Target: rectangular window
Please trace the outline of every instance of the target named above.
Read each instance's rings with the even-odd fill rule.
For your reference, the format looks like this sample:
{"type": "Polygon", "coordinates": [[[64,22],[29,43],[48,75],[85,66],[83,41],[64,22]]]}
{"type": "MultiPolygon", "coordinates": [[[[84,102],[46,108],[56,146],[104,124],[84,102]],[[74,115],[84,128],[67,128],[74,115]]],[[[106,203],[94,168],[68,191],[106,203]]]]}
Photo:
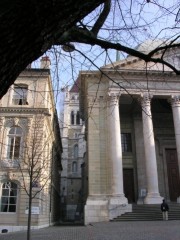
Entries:
{"type": "Polygon", "coordinates": [[[9,159],[18,159],[20,154],[20,147],[21,137],[17,136],[13,137],[9,137],[8,150],[7,155],[9,159]]]}
{"type": "Polygon", "coordinates": [[[131,133],[121,133],[121,138],[122,152],[132,152],[132,146],[131,133]]]}

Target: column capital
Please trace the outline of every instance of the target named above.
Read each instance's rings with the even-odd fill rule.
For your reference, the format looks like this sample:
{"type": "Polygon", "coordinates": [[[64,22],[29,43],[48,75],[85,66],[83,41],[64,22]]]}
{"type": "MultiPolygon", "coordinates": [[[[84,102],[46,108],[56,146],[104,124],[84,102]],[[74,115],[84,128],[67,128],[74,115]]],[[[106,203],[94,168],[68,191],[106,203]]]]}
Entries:
{"type": "Polygon", "coordinates": [[[176,96],[171,96],[171,99],[169,99],[169,103],[170,102],[172,107],[180,107],[180,95],[174,95],[176,96]]]}
{"type": "Polygon", "coordinates": [[[118,92],[109,91],[108,93],[108,97],[110,101],[114,103],[118,103],[119,99],[121,95],[121,94],[122,93],[118,92]]]}
{"type": "Polygon", "coordinates": [[[149,93],[145,93],[141,95],[141,104],[142,106],[146,106],[150,105],[151,101],[151,100],[153,97],[153,95],[149,93]]]}

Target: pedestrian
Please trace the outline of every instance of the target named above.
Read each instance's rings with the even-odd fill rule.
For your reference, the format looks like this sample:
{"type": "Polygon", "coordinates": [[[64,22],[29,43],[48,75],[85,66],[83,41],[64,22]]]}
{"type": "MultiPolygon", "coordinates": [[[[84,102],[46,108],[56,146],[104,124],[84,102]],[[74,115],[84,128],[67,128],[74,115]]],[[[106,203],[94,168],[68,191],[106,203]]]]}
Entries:
{"type": "Polygon", "coordinates": [[[163,216],[163,220],[168,220],[168,215],[169,207],[167,203],[166,204],[165,200],[164,198],[161,205],[161,209],[163,216]]]}

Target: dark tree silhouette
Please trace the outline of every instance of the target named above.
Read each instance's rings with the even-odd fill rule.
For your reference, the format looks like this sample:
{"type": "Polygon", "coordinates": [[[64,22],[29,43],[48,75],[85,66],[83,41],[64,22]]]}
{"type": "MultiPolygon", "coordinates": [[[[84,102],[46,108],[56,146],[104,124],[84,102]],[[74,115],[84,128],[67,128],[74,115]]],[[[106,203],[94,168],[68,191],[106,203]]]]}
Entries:
{"type": "MultiPolygon", "coordinates": [[[[99,31],[105,22],[110,12],[111,4],[117,3],[119,10],[119,16],[113,16],[118,18],[121,14],[121,0],[64,0],[0,0],[0,30],[1,34],[0,43],[0,100],[7,91],[10,86],[18,76],[27,66],[29,64],[38,58],[54,45],[65,45],[67,48],[69,42],[76,42],[99,46],[106,50],[107,49],[115,49],[140,58],[147,62],[151,61],[155,62],[159,62],[168,66],[177,74],[180,74],[180,71],[164,60],[162,54],[162,58],[156,58],[155,53],[159,51],[165,51],[170,48],[174,48],[180,46],[180,44],[174,41],[180,36],[174,36],[168,44],[159,48],[157,48],[147,54],[138,51],[125,45],[119,44],[107,39],[98,36],[99,31]],[[88,23],[84,24],[83,19],[93,12],[96,9],[96,16],[93,21],[91,20],[89,25],[88,23]]],[[[144,1],[136,0],[137,4],[141,4],[143,9],[143,4],[150,4],[151,1],[144,1]]],[[[132,0],[127,3],[129,7],[129,12],[131,15],[132,7],[132,0]]],[[[173,7],[173,15],[179,5],[178,6],[178,1],[173,7]]],[[[127,31],[131,30],[122,17],[122,23],[124,20],[127,31]]],[[[172,10],[166,9],[166,14],[171,14],[172,10]]],[[[176,21],[180,20],[177,12],[176,21]]],[[[165,11],[163,5],[161,10],[165,11]]],[[[158,4],[152,1],[156,6],[158,4]]]]}
{"type": "Polygon", "coordinates": [[[0,64],[0,98],[6,93],[9,87],[15,80],[21,71],[25,69],[27,65],[42,55],[48,49],[57,42],[63,42],[60,40],[65,32],[73,27],[79,21],[105,1],[106,0],[93,0],[89,1],[79,0],[75,1],[71,0],[18,0],[2,0],[0,3],[0,30],[1,34],[0,43],[0,53],[1,57],[0,64]]]}

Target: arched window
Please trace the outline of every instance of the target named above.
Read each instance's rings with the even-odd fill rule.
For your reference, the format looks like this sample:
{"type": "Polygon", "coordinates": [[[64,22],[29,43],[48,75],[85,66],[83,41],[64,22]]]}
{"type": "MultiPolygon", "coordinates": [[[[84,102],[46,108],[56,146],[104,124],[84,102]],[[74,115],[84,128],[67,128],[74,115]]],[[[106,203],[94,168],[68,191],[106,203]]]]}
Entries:
{"type": "Polygon", "coordinates": [[[74,147],[74,158],[78,158],[78,146],[77,143],[74,147]]]}
{"type": "Polygon", "coordinates": [[[26,105],[28,104],[27,99],[28,86],[24,84],[20,84],[22,85],[14,85],[13,101],[13,104],[16,105],[26,105]]]}
{"type": "Polygon", "coordinates": [[[76,124],[79,125],[80,125],[80,115],[79,111],[77,111],[76,118],[76,124]]]}
{"type": "Polygon", "coordinates": [[[13,182],[8,181],[8,182],[3,183],[1,191],[1,212],[16,212],[17,198],[17,184],[13,182]]]}
{"type": "Polygon", "coordinates": [[[8,143],[7,154],[7,158],[12,160],[19,159],[20,155],[20,151],[22,139],[22,129],[20,127],[16,126],[14,127],[12,127],[9,132],[8,137],[8,143]]]}
{"type": "Polygon", "coordinates": [[[74,125],[74,111],[71,111],[71,124],[74,125]]]}
{"type": "Polygon", "coordinates": [[[77,162],[74,161],[72,164],[72,172],[75,172],[73,173],[77,172],[77,162]]]}

